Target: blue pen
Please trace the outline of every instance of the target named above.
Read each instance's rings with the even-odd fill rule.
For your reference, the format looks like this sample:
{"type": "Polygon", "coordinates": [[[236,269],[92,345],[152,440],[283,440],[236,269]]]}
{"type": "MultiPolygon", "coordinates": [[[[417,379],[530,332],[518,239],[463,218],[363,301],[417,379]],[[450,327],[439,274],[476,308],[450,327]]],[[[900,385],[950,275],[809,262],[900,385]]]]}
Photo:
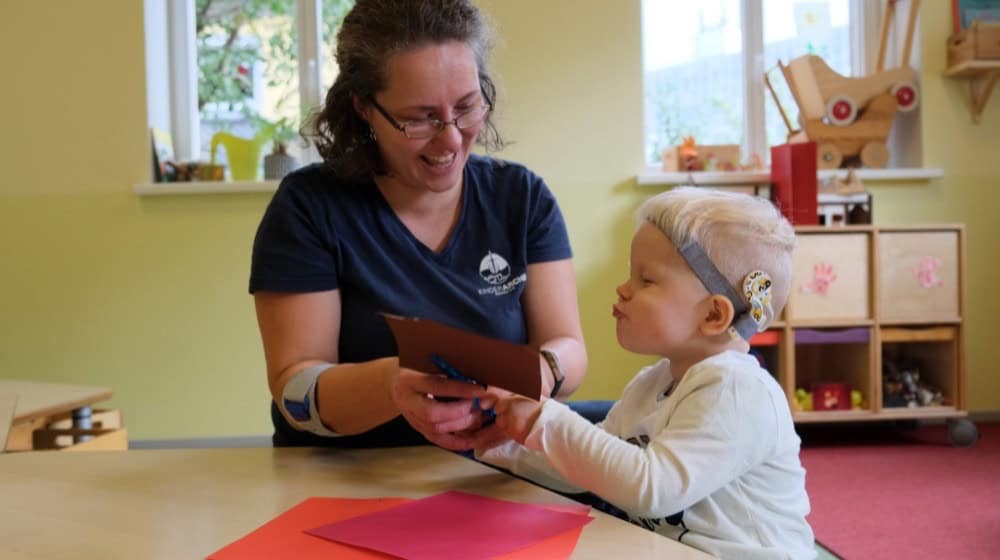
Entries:
{"type": "MultiPolygon", "coordinates": [[[[435,354],[431,354],[431,360],[439,370],[451,379],[482,385],[486,389],[487,385],[479,382],[460,373],[439,355],[435,354]]],[[[482,410],[483,415],[486,419],[483,424],[484,427],[492,424],[495,419],[495,411],[491,408],[486,410],[482,410]]],[[[436,399],[445,402],[452,401],[458,399],[447,397],[443,397],[436,399]]],[[[476,409],[480,408],[479,398],[475,398],[473,404],[476,409]]]]}
{"type": "MultiPolygon", "coordinates": [[[[480,384],[479,382],[471,378],[465,376],[459,372],[439,355],[432,353],[431,358],[432,362],[449,378],[474,384],[480,384]]],[[[484,388],[486,388],[486,384],[482,384],[484,388]]]]}

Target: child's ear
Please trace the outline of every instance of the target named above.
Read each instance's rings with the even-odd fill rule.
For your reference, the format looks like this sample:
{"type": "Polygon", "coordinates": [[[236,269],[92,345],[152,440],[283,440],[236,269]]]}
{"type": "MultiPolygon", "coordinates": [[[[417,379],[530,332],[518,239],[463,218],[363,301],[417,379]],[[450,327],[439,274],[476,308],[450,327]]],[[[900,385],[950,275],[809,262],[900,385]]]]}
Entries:
{"type": "Polygon", "coordinates": [[[715,336],[726,332],[734,318],[735,311],[732,302],[724,296],[717,294],[712,294],[706,301],[707,311],[698,328],[702,334],[708,336],[715,336]]]}

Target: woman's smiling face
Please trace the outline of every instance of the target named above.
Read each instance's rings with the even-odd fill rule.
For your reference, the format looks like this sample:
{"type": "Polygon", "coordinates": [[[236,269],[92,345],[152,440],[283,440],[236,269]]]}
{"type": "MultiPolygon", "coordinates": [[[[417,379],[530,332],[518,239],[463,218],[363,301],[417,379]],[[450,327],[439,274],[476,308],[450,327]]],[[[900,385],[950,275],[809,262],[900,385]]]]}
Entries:
{"type": "MultiPolygon", "coordinates": [[[[426,46],[394,55],[386,63],[386,88],[375,95],[376,101],[398,123],[435,119],[448,123],[461,114],[478,109],[484,102],[481,95],[478,68],[473,50],[460,41],[426,46]]],[[[365,116],[375,133],[380,151],[392,181],[406,188],[443,192],[461,185],[464,166],[469,157],[482,123],[460,130],[452,124],[447,124],[433,137],[421,139],[407,138],[370,104],[365,110],[365,116]]]]}

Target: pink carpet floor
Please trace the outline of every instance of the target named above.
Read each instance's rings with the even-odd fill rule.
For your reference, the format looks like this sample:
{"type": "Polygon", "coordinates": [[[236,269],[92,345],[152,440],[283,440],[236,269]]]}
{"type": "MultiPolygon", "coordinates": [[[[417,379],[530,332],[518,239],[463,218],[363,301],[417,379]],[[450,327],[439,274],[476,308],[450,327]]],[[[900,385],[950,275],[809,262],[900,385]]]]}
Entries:
{"type": "Polygon", "coordinates": [[[857,423],[833,427],[823,426],[800,427],[803,443],[801,458],[807,472],[807,485],[812,507],[809,521],[819,542],[844,559],[1000,559],[1000,424],[979,423],[981,438],[972,448],[953,448],[948,441],[946,427],[942,425],[912,427],[904,430],[878,425],[857,423]]]}

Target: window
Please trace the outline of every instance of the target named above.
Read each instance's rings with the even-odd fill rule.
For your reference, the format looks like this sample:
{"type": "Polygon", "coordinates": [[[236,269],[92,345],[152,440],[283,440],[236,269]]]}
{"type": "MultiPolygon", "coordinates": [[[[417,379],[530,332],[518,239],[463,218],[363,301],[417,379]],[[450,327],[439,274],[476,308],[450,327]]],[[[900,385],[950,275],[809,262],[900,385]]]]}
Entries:
{"type": "MultiPolygon", "coordinates": [[[[277,136],[265,131],[273,124],[286,132],[297,131],[305,116],[321,104],[326,90],[337,76],[333,48],[336,31],[354,0],[146,0],[147,66],[149,116],[151,128],[169,133],[176,161],[208,161],[211,157],[211,139],[217,132],[224,131],[245,138],[277,136]]],[[[301,161],[315,159],[300,143],[292,142],[288,146],[301,161]]],[[[224,150],[219,150],[216,162],[225,163],[224,150]]]]}
{"type": "MultiPolygon", "coordinates": [[[[836,72],[844,76],[862,76],[873,70],[879,43],[880,3],[857,0],[706,0],[695,2],[676,0],[642,0],[643,42],[645,162],[658,167],[664,148],[682,144],[684,138],[692,135],[698,144],[740,144],[743,162],[758,155],[766,165],[770,146],[785,142],[789,131],[762,79],[766,71],[792,127],[800,128],[797,106],[777,66],[805,54],[817,54],[836,72]]],[[[892,166],[913,165],[920,153],[913,143],[895,139],[900,129],[912,131],[919,112],[897,114],[888,143],[892,166]]],[[[893,13],[886,59],[888,68],[898,59],[907,22],[905,14],[893,13]]]]}

